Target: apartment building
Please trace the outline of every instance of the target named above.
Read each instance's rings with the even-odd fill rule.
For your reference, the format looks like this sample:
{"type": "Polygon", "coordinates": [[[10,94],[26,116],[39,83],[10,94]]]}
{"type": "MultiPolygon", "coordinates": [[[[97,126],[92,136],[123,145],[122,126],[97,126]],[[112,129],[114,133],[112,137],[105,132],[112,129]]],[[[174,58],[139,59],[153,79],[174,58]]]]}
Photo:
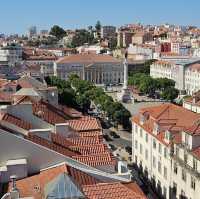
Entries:
{"type": "MultiPolygon", "coordinates": [[[[132,159],[137,166],[139,170],[152,185],[158,193],[161,196],[167,199],[172,198],[180,198],[182,199],[184,194],[180,190],[182,189],[185,193],[185,198],[192,199],[197,199],[199,196],[199,191],[197,187],[199,182],[199,178],[198,181],[193,174],[190,178],[188,175],[188,180],[193,177],[196,179],[196,191],[188,184],[183,184],[182,180],[177,177],[174,173],[174,162],[176,162],[175,153],[174,151],[176,146],[182,146],[182,132],[199,121],[200,115],[192,112],[181,107],[171,104],[163,104],[158,106],[146,108],[141,109],[138,115],[134,116],[132,119],[132,146],[133,144],[132,159]],[[173,187],[177,187],[177,191],[175,192],[173,187]]],[[[195,136],[194,149],[197,145],[197,142],[200,143],[195,136]]],[[[179,173],[179,177],[182,175],[179,173]]],[[[184,165],[181,166],[184,168],[184,165]]]]}
{"type": "Polygon", "coordinates": [[[134,33],[128,30],[119,30],[117,34],[117,46],[120,47],[128,47],[130,43],[131,44],[132,42],[132,37],[134,33]]]}
{"type": "Polygon", "coordinates": [[[198,63],[194,64],[193,64],[186,68],[185,73],[185,88],[187,93],[191,95],[199,90],[200,90],[200,64],[198,63]]]}
{"type": "Polygon", "coordinates": [[[191,111],[198,113],[200,113],[200,91],[199,91],[195,93],[190,97],[186,97],[184,100],[183,98],[183,107],[191,111]]]}
{"type": "Polygon", "coordinates": [[[153,41],[153,37],[151,33],[150,32],[146,32],[142,31],[144,32],[136,32],[132,37],[132,42],[133,44],[137,44],[140,45],[145,43],[146,42],[153,41]]]}
{"type": "Polygon", "coordinates": [[[200,89],[198,82],[198,74],[196,69],[194,73],[190,71],[194,71],[195,68],[198,68],[198,64],[196,63],[200,63],[200,59],[193,59],[186,57],[179,58],[177,57],[172,58],[174,57],[169,58],[165,57],[153,63],[150,67],[150,75],[154,78],[166,78],[171,79],[175,81],[175,87],[182,93],[187,92],[185,93],[190,94],[200,89]]]}
{"type": "Polygon", "coordinates": [[[13,45],[9,45],[1,47],[0,48],[0,64],[6,64],[4,65],[14,66],[21,61],[22,61],[22,47],[14,44],[13,45]]]}
{"type": "Polygon", "coordinates": [[[136,45],[130,44],[127,50],[128,52],[128,58],[133,58],[131,59],[137,60],[136,58],[137,56],[141,56],[142,58],[139,60],[146,60],[153,59],[153,49],[150,47],[146,45],[136,45]]]}
{"type": "Polygon", "coordinates": [[[107,55],[98,55],[91,53],[87,53],[85,54],[76,54],[69,56],[64,57],[55,62],[54,65],[55,75],[63,79],[69,79],[67,78],[72,74],[77,74],[80,78],[85,80],[90,81],[96,84],[103,84],[122,83],[123,81],[123,66],[121,61],[111,56],[107,55]]]}
{"type": "Polygon", "coordinates": [[[111,38],[115,38],[116,36],[116,27],[114,26],[102,26],[101,29],[101,38],[105,39],[104,38],[110,39],[111,38]]]}

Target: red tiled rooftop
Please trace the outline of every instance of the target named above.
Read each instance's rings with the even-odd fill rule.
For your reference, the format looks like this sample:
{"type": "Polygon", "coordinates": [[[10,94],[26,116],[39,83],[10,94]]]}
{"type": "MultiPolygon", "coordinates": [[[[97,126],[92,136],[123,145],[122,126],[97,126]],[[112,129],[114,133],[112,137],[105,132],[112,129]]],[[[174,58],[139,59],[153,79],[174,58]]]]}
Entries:
{"type": "Polygon", "coordinates": [[[100,124],[98,120],[96,118],[88,117],[83,117],[77,120],[68,120],[67,122],[71,128],[72,127],[75,130],[80,132],[93,130],[93,131],[97,130],[101,130],[102,129],[100,124]]]}
{"type": "Polygon", "coordinates": [[[33,108],[33,114],[34,114],[47,122],[53,124],[62,123],[66,123],[66,120],[69,119],[64,113],[52,105],[43,101],[39,101],[41,102],[34,102],[32,106],[33,108]]]}
{"type": "Polygon", "coordinates": [[[32,127],[33,126],[29,123],[19,118],[9,114],[5,114],[2,119],[2,120],[14,125],[15,125],[23,129],[30,130],[32,127]]]}
{"type": "Polygon", "coordinates": [[[89,185],[83,186],[83,191],[88,199],[146,199],[146,197],[136,190],[135,191],[120,183],[116,182],[117,183],[101,183],[94,185],[89,185]]]}
{"type": "Polygon", "coordinates": [[[75,181],[80,185],[78,186],[89,185],[95,184],[100,182],[101,182],[101,181],[81,171],[72,167],[67,167],[68,172],[70,176],[72,176],[75,181]]]}
{"type": "Polygon", "coordinates": [[[92,145],[80,146],[73,146],[69,148],[72,149],[74,151],[81,153],[83,155],[99,154],[106,152],[107,150],[106,146],[103,144],[96,144],[98,145],[90,146],[92,145]]]}
{"type": "Polygon", "coordinates": [[[196,148],[192,151],[192,153],[196,158],[200,160],[200,146],[196,148]]]}
{"type": "Polygon", "coordinates": [[[25,138],[35,143],[50,149],[55,151],[68,157],[72,157],[73,156],[78,154],[72,151],[68,148],[66,146],[64,147],[60,145],[54,143],[43,138],[39,137],[35,135],[30,134],[25,138]]]}
{"type": "Polygon", "coordinates": [[[101,144],[103,140],[102,137],[96,136],[92,137],[78,137],[72,138],[68,138],[66,139],[74,144],[74,145],[79,146],[90,145],[92,146],[97,144],[101,144]]]}
{"type": "Polygon", "coordinates": [[[95,131],[91,130],[93,131],[88,131],[78,132],[79,136],[82,137],[89,137],[102,136],[102,131],[98,130],[98,131],[93,130],[95,131]]]}
{"type": "Polygon", "coordinates": [[[96,167],[94,166],[107,165],[116,165],[116,161],[112,154],[110,152],[107,152],[98,154],[84,155],[77,155],[72,157],[72,158],[81,162],[88,165],[92,166],[96,167]]]}
{"type": "Polygon", "coordinates": [[[198,122],[189,127],[184,129],[185,132],[189,134],[194,136],[198,135],[199,137],[200,133],[200,125],[199,120],[198,122]]]}
{"type": "MultiPolygon", "coordinates": [[[[28,197],[32,196],[36,199],[43,199],[45,185],[47,184],[59,175],[63,173],[67,173],[80,187],[84,185],[92,185],[100,182],[100,181],[93,177],[81,171],[69,166],[65,164],[58,166],[48,169],[42,171],[38,174],[25,178],[21,180],[17,180],[16,185],[20,192],[20,197],[28,197]],[[39,188],[39,192],[37,189],[35,188],[39,188]]],[[[12,186],[10,182],[8,190],[10,190],[12,186]]]]}
{"type": "MultiPolygon", "coordinates": [[[[43,197],[43,193],[45,185],[48,183],[60,174],[66,172],[67,174],[67,168],[65,164],[63,164],[63,165],[49,169],[43,171],[33,176],[25,178],[26,179],[18,180],[16,183],[16,185],[20,192],[20,197],[29,197],[33,196],[36,199],[42,199],[43,197]],[[39,191],[36,189],[39,188],[39,191]]],[[[8,190],[10,190],[12,186],[10,182],[8,190]]]]}
{"type": "Polygon", "coordinates": [[[88,53],[86,54],[75,54],[61,58],[57,61],[58,64],[73,63],[73,62],[78,63],[89,64],[102,62],[109,63],[119,63],[121,62],[117,59],[109,55],[97,55],[92,53],[88,53]]]}

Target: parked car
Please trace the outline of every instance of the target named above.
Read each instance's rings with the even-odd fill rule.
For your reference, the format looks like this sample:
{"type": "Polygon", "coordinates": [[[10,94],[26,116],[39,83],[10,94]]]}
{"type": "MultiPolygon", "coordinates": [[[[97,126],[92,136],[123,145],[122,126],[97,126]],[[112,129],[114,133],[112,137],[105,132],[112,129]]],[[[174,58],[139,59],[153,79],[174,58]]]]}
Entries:
{"type": "Polygon", "coordinates": [[[119,138],[121,137],[117,134],[115,133],[117,132],[111,131],[110,130],[110,135],[114,138],[119,138]]]}

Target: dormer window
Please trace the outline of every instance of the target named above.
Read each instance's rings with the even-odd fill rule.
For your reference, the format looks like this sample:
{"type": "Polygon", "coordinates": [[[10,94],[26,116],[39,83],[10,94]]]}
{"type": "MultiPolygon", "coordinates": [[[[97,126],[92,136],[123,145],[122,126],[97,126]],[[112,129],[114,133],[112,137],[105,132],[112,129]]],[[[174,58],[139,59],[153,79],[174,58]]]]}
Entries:
{"type": "Polygon", "coordinates": [[[149,115],[146,111],[145,113],[141,113],[140,116],[140,124],[142,125],[149,119],[149,115]]]}
{"type": "Polygon", "coordinates": [[[169,131],[165,131],[165,140],[168,144],[170,141],[170,132],[169,131]]]}
{"type": "Polygon", "coordinates": [[[188,149],[192,148],[189,146],[191,146],[190,143],[190,134],[189,136],[186,132],[185,135],[185,141],[184,139],[185,147],[188,149]]]}
{"type": "Polygon", "coordinates": [[[159,124],[156,122],[154,122],[154,125],[153,130],[154,134],[158,135],[156,134],[158,134],[160,129],[159,128],[159,124]]]}
{"type": "Polygon", "coordinates": [[[141,114],[140,117],[140,124],[143,125],[145,121],[145,118],[143,114],[141,114]]]}

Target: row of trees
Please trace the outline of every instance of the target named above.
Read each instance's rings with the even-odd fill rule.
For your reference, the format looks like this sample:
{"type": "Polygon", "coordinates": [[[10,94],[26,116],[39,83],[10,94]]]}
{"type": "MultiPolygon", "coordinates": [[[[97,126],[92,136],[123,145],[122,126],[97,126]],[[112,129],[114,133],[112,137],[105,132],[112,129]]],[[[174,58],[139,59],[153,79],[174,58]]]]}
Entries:
{"type": "Polygon", "coordinates": [[[93,84],[90,82],[83,80],[81,80],[78,76],[74,75],[71,75],[68,81],[62,80],[56,77],[48,77],[46,80],[49,85],[58,87],[59,95],[59,99],[60,103],[77,108],[84,112],[87,112],[90,108],[91,103],[94,103],[104,116],[108,117],[110,121],[111,121],[116,125],[121,124],[125,128],[126,128],[130,127],[130,123],[129,119],[131,116],[130,112],[126,109],[124,107],[121,103],[113,101],[112,97],[108,96],[104,91],[102,88],[97,87],[93,84]]]}
{"type": "Polygon", "coordinates": [[[172,101],[176,98],[178,97],[178,91],[175,87],[175,82],[172,80],[165,78],[153,78],[148,75],[144,73],[134,73],[136,74],[132,74],[129,78],[129,84],[138,88],[141,93],[147,94],[151,96],[155,96],[156,94],[160,97],[166,100],[172,101]]]}

